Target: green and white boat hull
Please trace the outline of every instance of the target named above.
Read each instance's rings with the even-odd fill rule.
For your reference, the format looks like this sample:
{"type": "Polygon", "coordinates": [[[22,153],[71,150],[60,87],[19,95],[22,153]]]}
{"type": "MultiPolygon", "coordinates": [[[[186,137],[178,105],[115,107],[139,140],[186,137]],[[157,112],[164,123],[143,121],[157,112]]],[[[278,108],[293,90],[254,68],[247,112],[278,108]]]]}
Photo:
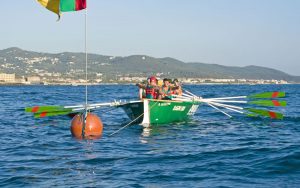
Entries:
{"type": "Polygon", "coordinates": [[[128,116],[134,123],[141,124],[144,126],[164,124],[187,121],[197,110],[200,104],[199,102],[189,101],[180,101],[164,100],[160,100],[144,99],[146,100],[136,102],[132,102],[121,105],[120,107],[122,107],[128,116]]]}

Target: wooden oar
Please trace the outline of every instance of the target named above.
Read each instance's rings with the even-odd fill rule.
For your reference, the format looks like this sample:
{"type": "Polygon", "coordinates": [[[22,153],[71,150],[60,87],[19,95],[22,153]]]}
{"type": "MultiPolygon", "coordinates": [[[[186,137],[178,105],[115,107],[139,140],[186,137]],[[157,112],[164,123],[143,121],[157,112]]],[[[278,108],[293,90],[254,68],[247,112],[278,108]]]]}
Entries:
{"type": "Polygon", "coordinates": [[[232,118],[232,116],[225,112],[221,110],[212,104],[210,103],[205,103],[208,105],[220,112],[224,114],[230,118],[232,118]]]}
{"type": "Polygon", "coordinates": [[[283,119],[284,115],[280,113],[272,111],[265,110],[259,109],[249,108],[245,108],[245,110],[246,110],[253,113],[263,116],[268,117],[272,119],[281,119],[279,120],[283,119]]]}
{"type": "Polygon", "coordinates": [[[62,111],[50,112],[46,112],[34,113],[34,118],[40,118],[49,117],[62,115],[66,115],[74,113],[76,113],[76,112],[68,110],[69,111],[62,111]]]}
{"type": "Polygon", "coordinates": [[[37,118],[49,117],[62,115],[66,115],[74,113],[80,113],[85,111],[83,110],[92,110],[103,107],[118,107],[128,103],[140,102],[138,101],[137,101],[123,102],[123,103],[116,101],[108,103],[102,103],[88,104],[86,108],[85,105],[62,106],[54,105],[56,106],[39,106],[29,107],[25,108],[25,112],[28,112],[33,113],[34,117],[37,118]]]}
{"type": "Polygon", "coordinates": [[[281,92],[277,91],[278,92],[265,92],[256,94],[252,94],[247,96],[239,96],[227,97],[211,98],[210,99],[222,100],[225,99],[223,100],[234,99],[243,99],[247,98],[251,99],[258,98],[280,98],[285,97],[285,92],[281,92]]]}
{"type": "Polygon", "coordinates": [[[211,99],[207,99],[205,100],[210,101],[222,103],[233,103],[248,104],[252,104],[262,106],[279,107],[284,107],[288,104],[287,103],[286,101],[272,100],[265,100],[249,101],[235,101],[227,100],[211,99]]]}
{"type": "Polygon", "coordinates": [[[256,94],[250,95],[246,97],[248,98],[276,98],[285,97],[285,92],[281,92],[278,91],[274,92],[267,92],[256,94]]]}
{"type": "Polygon", "coordinates": [[[230,103],[251,104],[264,106],[277,107],[283,107],[287,105],[286,101],[270,100],[245,101],[241,100],[229,100],[232,99],[255,98],[273,98],[284,97],[286,93],[282,92],[266,92],[258,94],[246,96],[229,97],[215,98],[211,98],[205,99],[198,97],[190,92],[185,91],[189,93],[184,95],[184,98],[188,98],[192,101],[196,100],[200,102],[204,102],[205,103],[229,117],[231,117],[230,115],[216,107],[226,108],[225,109],[229,110],[243,114],[245,114],[248,116],[260,116],[267,117],[273,119],[283,119],[283,114],[276,112],[262,109],[250,108],[245,108],[233,105],[223,104],[226,103],[230,103]]]}
{"type": "MultiPolygon", "coordinates": [[[[66,106],[62,106],[55,105],[51,106],[39,106],[29,107],[25,108],[25,112],[37,113],[44,112],[51,112],[64,111],[68,109],[83,108],[85,108],[85,105],[80,105],[66,106]]],[[[104,103],[89,104],[87,105],[87,109],[100,108],[100,107],[109,106],[115,106],[120,105],[121,102],[115,101],[114,102],[104,103]]]]}
{"type": "Polygon", "coordinates": [[[252,104],[263,106],[278,107],[284,107],[288,104],[287,103],[286,101],[270,100],[260,100],[256,101],[250,101],[247,103],[252,104]]]}
{"type": "MultiPolygon", "coordinates": [[[[228,107],[228,105],[220,104],[222,103],[207,102],[207,104],[211,106],[212,105],[213,105],[215,109],[215,106],[222,107],[228,110],[229,110],[243,114],[247,115],[248,116],[255,116],[255,117],[259,115],[260,116],[267,117],[273,119],[283,119],[283,114],[276,112],[262,109],[248,108],[244,108],[238,107],[240,108],[239,110],[232,108],[234,106],[228,107]],[[255,115],[252,114],[254,113],[255,115]],[[242,110],[244,111],[241,111],[242,110]]],[[[224,114],[227,115],[228,117],[228,114],[224,114]]],[[[219,109],[218,109],[219,111],[221,110],[219,109]]],[[[224,113],[223,110],[222,113],[224,113]]]]}
{"type": "Polygon", "coordinates": [[[183,94],[185,98],[186,97],[191,99],[189,100],[199,100],[203,102],[206,102],[203,100],[221,103],[232,103],[251,104],[263,106],[278,107],[284,107],[288,104],[287,103],[286,101],[274,100],[259,100],[255,101],[239,100],[231,100],[234,99],[243,99],[250,98],[248,99],[263,98],[274,98],[283,97],[285,96],[285,92],[265,92],[263,93],[246,96],[225,97],[219,98],[208,98],[204,99],[200,97],[198,97],[192,93],[186,90],[184,90],[190,94],[183,94]]]}
{"type": "Polygon", "coordinates": [[[46,112],[56,111],[60,111],[65,109],[64,106],[35,106],[33,107],[27,107],[25,108],[25,112],[38,113],[48,111],[46,112]]]}

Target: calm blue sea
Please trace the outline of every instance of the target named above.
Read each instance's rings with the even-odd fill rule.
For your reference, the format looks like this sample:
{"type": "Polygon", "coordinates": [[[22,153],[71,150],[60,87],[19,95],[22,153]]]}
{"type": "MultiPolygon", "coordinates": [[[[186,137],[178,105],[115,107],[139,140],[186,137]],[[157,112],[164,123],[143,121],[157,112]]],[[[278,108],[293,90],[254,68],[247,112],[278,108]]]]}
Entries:
{"type": "MultiPolygon", "coordinates": [[[[129,121],[122,109],[104,108],[96,111],[104,123],[104,134],[100,140],[79,141],[71,137],[69,129],[70,121],[69,117],[60,117],[41,119],[35,119],[29,114],[24,113],[24,107],[36,105],[67,105],[80,104],[84,102],[84,87],[58,86],[0,86],[0,187],[171,187],[300,187],[300,85],[199,85],[184,87],[192,92],[203,97],[210,97],[244,95],[266,91],[273,91],[282,90],[287,92],[288,107],[278,110],[286,115],[284,121],[272,121],[265,119],[255,119],[234,113],[234,118],[230,119],[207,106],[201,106],[191,121],[183,124],[173,124],[145,129],[137,125],[129,126],[112,137],[108,135],[120,128],[129,121]]],[[[135,100],[137,96],[137,88],[128,85],[89,86],[89,94],[90,102],[107,102],[116,100],[135,100]]]]}

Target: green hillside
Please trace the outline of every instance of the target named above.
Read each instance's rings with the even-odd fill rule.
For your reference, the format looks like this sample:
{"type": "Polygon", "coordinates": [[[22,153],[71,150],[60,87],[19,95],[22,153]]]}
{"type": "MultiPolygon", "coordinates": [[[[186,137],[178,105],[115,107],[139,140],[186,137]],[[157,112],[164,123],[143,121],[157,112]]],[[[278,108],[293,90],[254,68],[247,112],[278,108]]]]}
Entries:
{"type": "MultiPolygon", "coordinates": [[[[105,56],[96,54],[88,54],[88,71],[91,76],[101,73],[107,77],[114,77],[118,75],[127,76],[146,76],[159,73],[163,76],[198,78],[232,78],[236,79],[240,78],[251,79],[271,79],[293,81],[300,81],[300,76],[292,76],[281,71],[269,68],[257,66],[236,67],[232,66],[224,66],[215,64],[197,63],[186,63],[169,57],[163,58],[156,58],[143,55],[135,55],[124,57],[105,56]]],[[[20,76],[27,75],[32,75],[43,72],[46,73],[59,73],[62,77],[67,76],[83,78],[85,67],[85,53],[77,53],[65,52],[56,54],[26,51],[16,47],[0,50],[0,72],[15,73],[20,76]]]]}

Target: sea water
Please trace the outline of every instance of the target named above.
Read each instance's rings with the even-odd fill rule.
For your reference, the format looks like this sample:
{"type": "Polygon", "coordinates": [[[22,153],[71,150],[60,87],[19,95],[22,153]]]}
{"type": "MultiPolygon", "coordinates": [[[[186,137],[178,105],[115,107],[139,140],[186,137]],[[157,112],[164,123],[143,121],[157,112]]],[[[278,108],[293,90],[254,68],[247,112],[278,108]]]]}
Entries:
{"type": "MultiPolygon", "coordinates": [[[[35,119],[29,114],[24,112],[25,107],[37,105],[71,105],[85,103],[84,86],[0,86],[0,187],[172,187],[300,187],[300,85],[190,85],[184,87],[191,92],[202,97],[223,97],[241,95],[246,95],[268,91],[286,91],[288,106],[284,108],[280,108],[276,110],[286,115],[283,121],[260,118],[253,118],[235,113],[229,113],[234,117],[230,119],[212,108],[205,105],[200,106],[197,112],[189,122],[169,124],[150,128],[144,128],[138,125],[134,125],[127,127],[113,136],[108,136],[130,121],[122,109],[107,107],[95,111],[101,118],[104,124],[104,132],[101,139],[80,141],[71,137],[69,129],[71,119],[65,116],[40,119],[35,119]]],[[[89,103],[109,102],[116,100],[136,100],[138,95],[137,87],[130,85],[101,85],[88,87],[89,103]]]]}

